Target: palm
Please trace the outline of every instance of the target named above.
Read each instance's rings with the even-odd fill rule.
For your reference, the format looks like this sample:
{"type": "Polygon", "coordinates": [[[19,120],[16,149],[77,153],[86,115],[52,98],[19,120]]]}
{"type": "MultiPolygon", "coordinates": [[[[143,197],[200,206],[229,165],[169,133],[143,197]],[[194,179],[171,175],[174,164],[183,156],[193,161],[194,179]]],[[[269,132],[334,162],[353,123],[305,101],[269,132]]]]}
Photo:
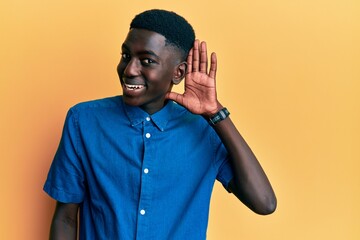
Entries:
{"type": "Polygon", "coordinates": [[[185,90],[183,94],[183,98],[181,104],[190,111],[196,114],[202,114],[210,110],[212,106],[212,102],[216,102],[216,98],[215,79],[210,77],[206,74],[199,72],[193,72],[187,74],[185,78],[185,90]]]}
{"type": "Polygon", "coordinates": [[[209,71],[208,70],[207,51],[205,42],[200,43],[196,40],[193,48],[190,52],[187,61],[188,68],[185,78],[185,90],[183,94],[173,93],[175,92],[168,93],[167,98],[174,100],[186,108],[194,114],[211,115],[217,111],[218,105],[216,94],[216,89],[215,82],[217,62],[215,53],[211,53],[211,63],[209,71]]]}

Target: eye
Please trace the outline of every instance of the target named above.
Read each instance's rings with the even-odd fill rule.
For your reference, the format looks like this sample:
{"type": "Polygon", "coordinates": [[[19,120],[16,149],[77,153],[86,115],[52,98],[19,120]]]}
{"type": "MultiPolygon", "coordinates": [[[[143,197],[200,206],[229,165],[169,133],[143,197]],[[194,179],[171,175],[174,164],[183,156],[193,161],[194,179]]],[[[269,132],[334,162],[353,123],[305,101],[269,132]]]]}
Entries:
{"type": "Polygon", "coordinates": [[[145,58],[141,60],[141,63],[144,65],[149,65],[157,62],[155,62],[155,61],[149,58],[145,58]]]}
{"type": "Polygon", "coordinates": [[[123,60],[129,60],[131,58],[129,54],[125,53],[124,54],[123,52],[121,56],[123,60]]]}

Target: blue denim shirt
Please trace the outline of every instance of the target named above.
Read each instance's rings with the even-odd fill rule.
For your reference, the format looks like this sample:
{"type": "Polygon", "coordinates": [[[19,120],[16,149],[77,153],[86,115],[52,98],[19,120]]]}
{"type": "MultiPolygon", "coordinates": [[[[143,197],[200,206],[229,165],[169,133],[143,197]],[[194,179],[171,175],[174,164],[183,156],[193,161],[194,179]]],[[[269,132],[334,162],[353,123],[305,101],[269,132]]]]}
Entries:
{"type": "Polygon", "coordinates": [[[164,240],[205,239],[207,226],[210,199],[215,179],[217,179],[226,187],[233,176],[228,160],[228,155],[217,134],[201,116],[193,114],[171,100],[157,113],[149,115],[139,108],[124,104],[121,96],[109,98],[82,103],[71,108],[67,115],[60,144],[50,169],[44,188],[49,195],[58,201],[68,203],[80,203],[80,239],[149,239],[164,240]]]}

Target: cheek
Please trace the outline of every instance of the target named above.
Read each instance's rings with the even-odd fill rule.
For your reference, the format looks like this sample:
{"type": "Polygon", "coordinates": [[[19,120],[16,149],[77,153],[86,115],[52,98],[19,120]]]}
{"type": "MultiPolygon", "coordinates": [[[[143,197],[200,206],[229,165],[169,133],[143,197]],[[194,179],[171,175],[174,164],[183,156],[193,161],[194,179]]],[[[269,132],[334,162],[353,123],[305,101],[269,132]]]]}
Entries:
{"type": "Polygon", "coordinates": [[[121,69],[119,68],[124,69],[126,67],[127,63],[127,62],[122,59],[121,58],[117,66],[117,69],[121,69]]]}
{"type": "Polygon", "coordinates": [[[162,71],[150,71],[146,72],[144,71],[143,73],[144,75],[147,79],[149,86],[150,84],[155,85],[159,85],[163,86],[168,84],[171,83],[172,78],[171,74],[168,73],[170,72],[162,71]]]}
{"type": "Polygon", "coordinates": [[[173,75],[173,68],[174,67],[166,65],[168,66],[164,66],[164,68],[163,70],[158,72],[157,75],[160,82],[161,80],[163,84],[171,84],[174,76],[173,75]]]}
{"type": "Polygon", "coordinates": [[[117,65],[116,69],[119,76],[120,74],[120,73],[122,70],[121,62],[117,65]]]}

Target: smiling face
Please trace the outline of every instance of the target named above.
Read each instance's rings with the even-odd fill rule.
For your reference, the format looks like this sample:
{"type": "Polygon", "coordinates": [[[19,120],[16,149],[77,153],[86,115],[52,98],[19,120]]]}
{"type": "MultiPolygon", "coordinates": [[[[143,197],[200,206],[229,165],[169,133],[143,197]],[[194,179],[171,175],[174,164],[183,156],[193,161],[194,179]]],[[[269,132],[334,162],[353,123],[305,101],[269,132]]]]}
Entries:
{"type": "Polygon", "coordinates": [[[165,98],[165,94],[172,89],[172,85],[180,82],[185,73],[185,63],[181,62],[179,52],[175,47],[166,44],[166,40],[164,36],[151,31],[140,29],[131,29],[122,46],[122,54],[120,62],[118,65],[117,70],[123,90],[123,99],[126,104],[134,106],[138,106],[150,114],[157,112],[164,106],[165,98]]]}

